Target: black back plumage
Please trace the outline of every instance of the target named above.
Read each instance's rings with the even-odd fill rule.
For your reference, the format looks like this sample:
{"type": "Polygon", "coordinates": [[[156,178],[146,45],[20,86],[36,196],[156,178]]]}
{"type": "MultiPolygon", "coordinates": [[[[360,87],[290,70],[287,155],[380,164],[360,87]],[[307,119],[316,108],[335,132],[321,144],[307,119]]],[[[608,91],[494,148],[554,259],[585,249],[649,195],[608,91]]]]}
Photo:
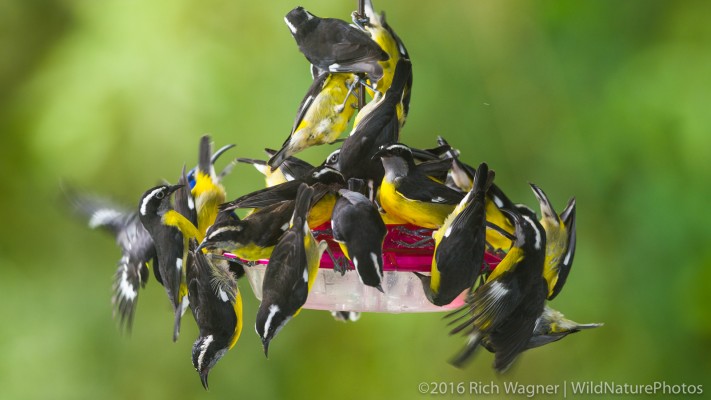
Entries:
{"type": "MultiPolygon", "coordinates": [[[[333,211],[331,226],[334,239],[345,244],[349,257],[353,263],[362,282],[369,286],[375,287],[382,291],[381,285],[383,264],[382,255],[382,246],[387,230],[377,209],[371,201],[361,193],[357,191],[344,189],[339,191],[340,196],[335,205],[333,211]]],[[[350,189],[355,189],[352,185],[350,189]]]]}
{"type": "Polygon", "coordinates": [[[388,54],[379,47],[367,34],[344,21],[332,18],[318,18],[301,7],[296,7],[285,16],[285,20],[300,50],[311,64],[324,71],[335,72],[367,73],[372,80],[377,81],[382,75],[382,68],[377,62],[389,59],[388,54]]]}

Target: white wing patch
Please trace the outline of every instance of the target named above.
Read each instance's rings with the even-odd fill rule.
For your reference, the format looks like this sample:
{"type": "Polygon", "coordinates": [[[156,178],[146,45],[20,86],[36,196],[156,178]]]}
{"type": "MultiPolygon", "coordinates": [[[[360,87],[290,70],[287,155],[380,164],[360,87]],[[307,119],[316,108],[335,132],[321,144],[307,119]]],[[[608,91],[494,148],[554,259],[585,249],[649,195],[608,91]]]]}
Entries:
{"type": "Polygon", "coordinates": [[[119,288],[120,297],[128,300],[129,301],[133,301],[137,296],[137,291],[135,287],[128,281],[127,266],[125,262],[129,261],[126,259],[125,261],[122,257],[123,266],[122,264],[123,269],[120,280],[119,284],[119,288]]]}
{"type": "Polygon", "coordinates": [[[227,294],[222,288],[218,288],[218,294],[220,298],[223,302],[228,302],[229,300],[229,298],[227,294]]]}
{"type": "Polygon", "coordinates": [[[500,299],[505,296],[510,291],[504,285],[497,281],[492,281],[491,286],[490,292],[494,302],[500,299]]]}
{"type": "Polygon", "coordinates": [[[121,216],[121,214],[119,211],[111,209],[100,209],[95,212],[92,215],[89,222],[89,227],[93,229],[99,226],[105,225],[114,219],[121,216]]]}
{"type": "Polygon", "coordinates": [[[183,264],[183,260],[181,258],[177,258],[176,261],[176,267],[179,272],[182,268],[183,264]]]}
{"type": "Polygon", "coordinates": [[[370,255],[371,258],[377,274],[379,278],[379,280],[382,280],[382,276],[381,272],[380,261],[377,256],[374,252],[371,252],[370,255]]]}
{"type": "Polygon", "coordinates": [[[500,208],[504,207],[504,204],[502,200],[497,196],[492,196],[492,198],[495,204],[498,208],[500,208]]]}
{"type": "Polygon", "coordinates": [[[305,268],[303,274],[303,278],[304,282],[308,282],[309,277],[308,270],[309,269],[305,268]]]}
{"type": "Polygon", "coordinates": [[[442,197],[438,196],[432,199],[433,204],[434,203],[441,203],[445,201],[446,200],[442,197]]]}

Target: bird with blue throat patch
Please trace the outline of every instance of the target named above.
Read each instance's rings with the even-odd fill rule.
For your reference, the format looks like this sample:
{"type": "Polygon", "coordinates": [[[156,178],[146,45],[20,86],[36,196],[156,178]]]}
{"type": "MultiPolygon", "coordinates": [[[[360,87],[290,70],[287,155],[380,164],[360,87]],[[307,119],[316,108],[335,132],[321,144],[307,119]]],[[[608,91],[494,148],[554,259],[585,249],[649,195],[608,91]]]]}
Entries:
{"type": "Polygon", "coordinates": [[[548,284],[548,299],[552,300],[559,294],[566,281],[572,266],[576,244],[575,208],[576,204],[575,198],[571,198],[564,210],[558,215],[555,211],[547,195],[537,186],[531,183],[530,185],[540,205],[541,215],[540,223],[546,232],[546,254],[543,274],[548,284]]]}
{"type": "Polygon", "coordinates": [[[382,245],[388,231],[375,205],[363,194],[364,184],[363,180],[351,179],[349,183],[349,189],[343,189],[339,191],[339,198],[334,207],[331,222],[331,227],[334,240],[338,242],[346,257],[351,260],[362,283],[375,288],[382,292],[383,264],[382,245]]]}
{"type": "MultiPolygon", "coordinates": [[[[355,24],[368,33],[375,42],[389,55],[389,59],[378,62],[383,70],[383,76],[375,85],[375,90],[380,93],[385,93],[391,86],[394,76],[397,64],[401,58],[410,59],[409,54],[402,41],[386,21],[384,11],[379,14],[374,10],[371,0],[364,0],[364,15],[359,15],[356,11],[352,15],[352,19],[355,24]]],[[[398,107],[398,115],[401,127],[404,125],[409,110],[409,106],[414,75],[410,74],[406,83],[400,103],[398,107]]],[[[366,86],[366,89],[372,98],[375,98],[375,92],[370,88],[366,86]]]]}
{"type": "Polygon", "coordinates": [[[446,219],[441,227],[433,234],[435,246],[430,275],[428,276],[416,273],[421,280],[426,295],[429,301],[438,306],[443,306],[449,304],[464,291],[473,287],[482,271],[486,241],[485,229],[486,218],[484,205],[486,193],[494,178],[494,171],[490,171],[486,163],[482,163],[477,169],[473,187],[446,219]]]}
{"type": "Polygon", "coordinates": [[[389,59],[388,54],[374,41],[366,33],[342,20],[331,18],[319,18],[301,7],[296,7],[287,14],[284,19],[301,52],[312,65],[323,71],[331,73],[365,73],[372,82],[377,82],[384,74],[379,62],[389,59]]]}
{"type": "Polygon", "coordinates": [[[196,250],[197,242],[191,239],[190,261],[187,271],[190,305],[191,310],[199,330],[199,336],[192,346],[192,363],[199,375],[204,388],[208,390],[208,376],[210,371],[227,352],[234,347],[240,336],[243,324],[242,298],[237,285],[236,278],[223,264],[213,263],[203,251],[196,250]]]}
{"type": "Polygon", "coordinates": [[[405,222],[422,227],[432,229],[438,229],[443,225],[445,220],[462,200],[465,195],[431,179],[417,169],[410,148],[403,144],[397,143],[383,147],[372,157],[381,159],[385,172],[379,191],[379,203],[385,212],[405,222]]]}
{"type": "Polygon", "coordinates": [[[265,271],[262,289],[262,298],[256,319],[255,328],[262,341],[265,356],[268,356],[268,350],[271,341],[290,319],[299,313],[306,300],[318,272],[321,257],[327,246],[325,241],[317,242],[308,226],[307,217],[314,190],[305,184],[301,184],[296,199],[294,212],[291,220],[289,229],[285,232],[274,249],[265,271]]]}
{"type": "MultiPolygon", "coordinates": [[[[117,244],[121,251],[121,257],[114,277],[112,303],[114,308],[114,316],[118,316],[119,326],[127,331],[131,330],[139,296],[139,289],[144,288],[149,278],[150,271],[149,264],[152,260],[153,267],[157,268],[156,252],[153,240],[140,221],[137,211],[129,211],[105,199],[92,195],[80,193],[73,189],[65,187],[65,193],[75,211],[87,218],[89,227],[93,229],[102,228],[114,236],[117,244]]],[[[154,272],[158,282],[162,281],[158,269],[154,272]]]]}
{"type": "Polygon", "coordinates": [[[345,179],[356,178],[364,180],[372,187],[376,187],[383,178],[384,171],[382,162],[374,156],[382,146],[393,144],[398,142],[400,134],[400,125],[398,121],[397,106],[401,99],[404,88],[412,69],[411,63],[405,59],[399,59],[392,84],[384,96],[369,103],[360,111],[359,115],[364,115],[354,127],[350,134],[341,147],[338,159],[338,167],[345,179]]]}
{"type": "Polygon", "coordinates": [[[535,218],[506,210],[514,221],[516,238],[512,247],[494,270],[490,273],[485,282],[467,296],[465,307],[449,315],[464,311],[463,315],[456,319],[452,323],[466,319],[452,330],[451,335],[467,329],[467,343],[464,348],[451,362],[454,366],[461,367],[472,357],[485,335],[495,355],[493,368],[500,373],[507,371],[521,352],[525,350],[533,334],[537,319],[543,314],[548,285],[543,277],[546,241],[545,231],[535,218]]]}
{"type": "Polygon", "coordinates": [[[139,203],[139,217],[141,222],[154,241],[158,264],[158,271],[174,311],[176,322],[173,333],[173,341],[177,340],[179,333],[179,322],[188,305],[183,299],[185,294],[181,295],[181,286],[185,281],[184,276],[187,259],[189,239],[201,237],[195,225],[172,207],[170,199],[172,194],[185,185],[168,186],[164,184],[145,191],[139,203]]]}
{"type": "Polygon", "coordinates": [[[290,156],[313,146],[334,143],[346,129],[357,108],[358,99],[353,91],[358,82],[356,74],[346,73],[324,73],[317,76],[300,104],[290,135],[283,144],[281,148],[267,163],[274,171],[290,156]]]}
{"type": "MultiPolygon", "coordinates": [[[[560,340],[571,334],[590,329],[596,328],[605,325],[602,323],[597,323],[581,324],[566,318],[561,312],[553,309],[546,305],[541,315],[537,318],[533,332],[525,348],[525,350],[543,346],[560,340]]],[[[483,336],[481,343],[487,350],[493,353],[495,349],[488,336],[483,336]]]]}
{"type": "MultiPolygon", "coordinates": [[[[261,173],[265,176],[265,181],[266,187],[270,187],[305,176],[313,170],[314,166],[300,159],[290,156],[281,163],[277,169],[273,170],[268,166],[267,161],[263,160],[247,158],[238,158],[237,161],[243,163],[250,164],[261,173]]],[[[270,149],[265,149],[265,152],[272,158],[278,151],[270,149]]]]}

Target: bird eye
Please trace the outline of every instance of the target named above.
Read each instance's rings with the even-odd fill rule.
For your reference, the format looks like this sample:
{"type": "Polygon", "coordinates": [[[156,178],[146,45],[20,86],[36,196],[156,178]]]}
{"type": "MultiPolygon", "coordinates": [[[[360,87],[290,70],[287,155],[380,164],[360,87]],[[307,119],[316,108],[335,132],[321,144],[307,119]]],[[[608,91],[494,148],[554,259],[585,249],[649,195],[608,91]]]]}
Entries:
{"type": "Polygon", "coordinates": [[[165,197],[165,193],[162,191],[161,191],[157,193],[156,196],[157,199],[163,199],[165,197]]]}

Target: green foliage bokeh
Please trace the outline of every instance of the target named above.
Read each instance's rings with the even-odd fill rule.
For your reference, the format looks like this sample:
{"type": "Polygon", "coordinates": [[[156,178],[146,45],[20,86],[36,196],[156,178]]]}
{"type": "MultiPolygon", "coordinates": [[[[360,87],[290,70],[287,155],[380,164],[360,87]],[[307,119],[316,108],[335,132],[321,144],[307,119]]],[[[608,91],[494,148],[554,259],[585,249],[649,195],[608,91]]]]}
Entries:
{"type": "MultiPolygon", "coordinates": [[[[414,85],[410,115],[401,140],[416,147],[433,147],[436,135],[444,135],[471,164],[486,160],[497,173],[496,180],[514,200],[536,205],[526,182],[540,184],[559,210],[573,194],[578,202],[578,252],[565,290],[551,305],[578,322],[605,322],[605,326],[523,354],[508,376],[496,376],[490,368],[492,356],[482,351],[467,369],[457,371],[445,361],[460,348],[464,339],[450,336],[440,314],[366,314],[355,324],[336,323],[326,312],[304,311],[274,341],[267,361],[252,327],[258,303],[244,280],[245,328],[238,344],[215,368],[210,377],[211,393],[205,394],[189,359],[197,329],[188,315],[178,344],[170,342],[172,316],[162,288],[152,279],[141,295],[132,335],[121,335],[111,317],[111,280],[119,253],[110,237],[71,218],[60,194],[63,180],[133,207],[141,193],[162,178],[175,180],[183,164],[195,165],[198,137],[210,132],[217,146],[236,142],[232,156],[261,157],[263,147],[278,147],[287,136],[298,104],[310,83],[308,67],[282,20],[297,3],[285,1],[107,0],[12,0],[0,4],[0,222],[0,291],[4,300],[0,329],[0,398],[250,398],[417,398],[419,382],[518,381],[524,383],[601,380],[635,384],[657,381],[709,385],[711,343],[711,269],[709,191],[711,172],[711,25],[706,22],[711,3],[699,1],[436,1],[374,0],[407,46],[414,65],[414,85]]],[[[224,181],[231,198],[262,186],[261,175],[242,164],[224,181]]],[[[317,15],[349,19],[356,1],[308,1],[301,4],[317,15]]],[[[327,146],[304,151],[303,158],[316,163],[333,149],[327,146]]]]}

